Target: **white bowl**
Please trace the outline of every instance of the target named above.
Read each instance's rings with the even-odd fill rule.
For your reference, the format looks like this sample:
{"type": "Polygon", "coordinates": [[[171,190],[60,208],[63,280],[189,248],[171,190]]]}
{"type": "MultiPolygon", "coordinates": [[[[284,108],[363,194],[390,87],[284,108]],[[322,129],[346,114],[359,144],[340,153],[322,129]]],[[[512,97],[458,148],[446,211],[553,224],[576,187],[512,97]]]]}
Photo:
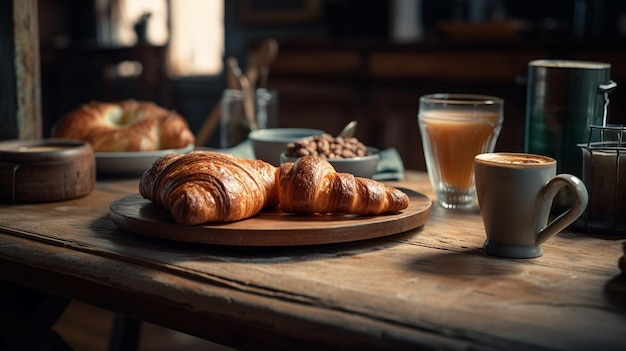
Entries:
{"type": "MultiPolygon", "coordinates": [[[[379,158],[380,160],[380,155],[377,149],[369,147],[368,148],[373,154],[365,156],[349,158],[333,159],[327,159],[337,172],[344,173],[350,173],[357,177],[371,178],[376,174],[379,158]]],[[[300,157],[290,156],[286,156],[284,152],[280,156],[281,163],[294,162],[300,157]]]]}
{"type": "Polygon", "coordinates": [[[303,128],[270,128],[268,129],[261,129],[253,131],[249,134],[249,139],[251,140],[254,153],[256,158],[267,162],[275,166],[280,166],[280,156],[285,150],[288,143],[310,137],[323,134],[323,130],[303,128]]]}
{"type": "Polygon", "coordinates": [[[141,176],[145,170],[149,168],[157,159],[165,155],[174,153],[178,154],[187,153],[194,149],[194,145],[191,144],[183,148],[177,149],[167,149],[154,151],[120,152],[95,152],[96,170],[98,175],[115,176],[141,176]]]}

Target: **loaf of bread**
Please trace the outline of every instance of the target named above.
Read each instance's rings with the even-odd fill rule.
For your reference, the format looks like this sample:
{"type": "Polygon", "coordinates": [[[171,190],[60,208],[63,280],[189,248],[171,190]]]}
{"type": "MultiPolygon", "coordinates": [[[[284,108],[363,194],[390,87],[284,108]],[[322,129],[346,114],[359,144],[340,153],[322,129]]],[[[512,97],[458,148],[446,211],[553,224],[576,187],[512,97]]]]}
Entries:
{"type": "Polygon", "coordinates": [[[300,158],[294,163],[288,163],[275,167],[263,161],[239,159],[227,154],[204,151],[195,151],[187,154],[171,154],[158,159],[141,177],[139,187],[140,193],[143,197],[168,210],[177,223],[188,225],[216,222],[236,221],[254,216],[266,207],[279,206],[282,211],[302,214],[327,213],[377,214],[401,211],[409,206],[409,199],[405,193],[370,179],[356,177],[346,173],[337,173],[325,159],[309,156],[300,158]]]}
{"type": "Polygon", "coordinates": [[[82,105],[60,118],[52,128],[51,136],[56,138],[82,140],[90,143],[95,152],[151,151],[182,148],[195,143],[195,138],[188,125],[186,120],[176,112],[165,109],[151,102],[141,102],[134,100],[126,100],[121,102],[108,103],[96,101],[82,105]]]}

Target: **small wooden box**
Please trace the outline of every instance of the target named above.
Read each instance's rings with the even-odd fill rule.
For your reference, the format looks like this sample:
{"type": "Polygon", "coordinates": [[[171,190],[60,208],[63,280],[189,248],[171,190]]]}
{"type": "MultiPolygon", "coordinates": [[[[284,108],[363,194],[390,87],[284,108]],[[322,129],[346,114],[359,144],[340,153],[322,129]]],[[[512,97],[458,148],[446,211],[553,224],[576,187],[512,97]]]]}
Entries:
{"type": "Polygon", "coordinates": [[[9,203],[52,202],[65,200],[85,196],[93,191],[96,179],[95,160],[93,149],[88,143],[80,141],[57,139],[44,139],[42,140],[14,140],[0,142],[0,202],[9,203]]]}

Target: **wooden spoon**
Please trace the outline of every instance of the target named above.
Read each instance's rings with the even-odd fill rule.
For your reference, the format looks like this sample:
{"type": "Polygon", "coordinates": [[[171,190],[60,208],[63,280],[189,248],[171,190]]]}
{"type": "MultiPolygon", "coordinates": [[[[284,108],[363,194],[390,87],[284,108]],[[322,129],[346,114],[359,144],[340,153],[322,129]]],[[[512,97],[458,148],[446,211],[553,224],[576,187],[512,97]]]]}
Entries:
{"type": "Polygon", "coordinates": [[[245,75],[247,77],[250,84],[253,89],[257,89],[260,74],[259,53],[257,50],[249,54],[248,61],[248,66],[246,70],[245,75]]]}
{"type": "Polygon", "coordinates": [[[248,59],[248,67],[246,71],[246,75],[251,85],[256,89],[257,85],[261,88],[267,88],[267,83],[269,72],[269,67],[275,60],[278,53],[278,42],[272,38],[268,38],[261,42],[257,49],[251,53],[248,59]]]}
{"type": "Polygon", "coordinates": [[[237,58],[229,57],[227,60],[228,73],[227,71],[227,83],[230,89],[238,89],[242,91],[244,112],[245,116],[248,121],[251,130],[255,130],[259,129],[256,121],[254,107],[254,89],[251,88],[248,78],[242,73],[239,67],[237,58]]]}
{"type": "MultiPolygon", "coordinates": [[[[208,142],[214,131],[218,126],[221,114],[221,103],[218,101],[205,120],[196,137],[196,146],[203,146],[208,142]]],[[[242,81],[238,78],[242,75],[238,64],[238,60],[233,57],[226,58],[226,81],[228,89],[238,90],[242,90],[242,81]]],[[[252,101],[252,111],[244,112],[250,125],[250,129],[258,129],[258,126],[254,117],[254,104],[252,101]],[[249,116],[253,117],[251,121],[249,116]]],[[[246,110],[250,110],[250,102],[248,102],[243,104],[247,106],[246,110]]],[[[252,78],[256,81],[258,80],[258,67],[256,78],[252,78]]],[[[249,84],[251,80],[249,77],[248,82],[249,84]]],[[[244,95],[248,95],[244,91],[244,95]]]]}
{"type": "Polygon", "coordinates": [[[269,68],[273,63],[275,61],[278,54],[278,43],[274,38],[269,38],[264,41],[261,45],[258,51],[259,55],[260,78],[259,87],[262,88],[268,88],[269,68]]]}
{"type": "Polygon", "coordinates": [[[227,68],[226,77],[227,85],[228,89],[240,90],[242,88],[239,77],[241,76],[241,71],[239,67],[237,58],[233,57],[228,57],[226,60],[226,64],[227,68]]]}

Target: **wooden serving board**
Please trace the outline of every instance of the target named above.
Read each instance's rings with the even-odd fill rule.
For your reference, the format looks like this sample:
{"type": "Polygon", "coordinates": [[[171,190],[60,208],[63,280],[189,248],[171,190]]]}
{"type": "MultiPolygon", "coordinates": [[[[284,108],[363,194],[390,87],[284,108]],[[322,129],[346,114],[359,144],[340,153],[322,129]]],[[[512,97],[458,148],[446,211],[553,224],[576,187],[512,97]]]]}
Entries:
{"type": "Polygon", "coordinates": [[[275,209],[263,211],[254,217],[236,222],[222,223],[211,223],[202,225],[186,226],[175,223],[169,212],[145,199],[139,193],[126,196],[111,203],[110,208],[111,220],[120,228],[131,232],[148,236],[180,241],[221,245],[244,246],[297,246],[347,242],[381,237],[405,232],[424,225],[430,214],[431,200],[425,195],[406,189],[400,189],[409,195],[410,203],[407,209],[397,213],[372,216],[335,214],[323,215],[298,215],[285,213],[275,209]]]}

